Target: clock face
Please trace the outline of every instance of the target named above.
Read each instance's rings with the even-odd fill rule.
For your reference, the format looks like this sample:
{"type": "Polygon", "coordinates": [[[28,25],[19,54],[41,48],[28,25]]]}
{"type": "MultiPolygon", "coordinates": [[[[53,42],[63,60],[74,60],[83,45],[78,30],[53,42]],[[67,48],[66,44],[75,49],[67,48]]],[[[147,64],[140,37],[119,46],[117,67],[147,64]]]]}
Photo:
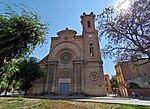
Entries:
{"type": "Polygon", "coordinates": [[[89,33],[88,37],[92,37],[91,33],[90,35],[89,33]]]}

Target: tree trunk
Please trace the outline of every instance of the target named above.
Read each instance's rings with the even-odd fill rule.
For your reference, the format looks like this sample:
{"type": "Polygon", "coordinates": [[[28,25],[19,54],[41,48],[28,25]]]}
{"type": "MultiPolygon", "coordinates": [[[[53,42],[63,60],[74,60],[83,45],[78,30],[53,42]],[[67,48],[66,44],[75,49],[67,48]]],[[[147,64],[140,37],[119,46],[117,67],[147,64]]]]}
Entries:
{"type": "Polygon", "coordinates": [[[5,56],[5,54],[4,53],[0,53],[0,69],[2,67],[4,62],[5,56]]]}
{"type": "Polygon", "coordinates": [[[9,80],[8,84],[8,88],[7,86],[4,96],[6,96],[10,86],[12,82],[12,80],[9,80]]]}
{"type": "Polygon", "coordinates": [[[6,88],[4,96],[6,96],[9,88],[9,84],[7,88],[6,88]]]}
{"type": "Polygon", "coordinates": [[[26,97],[28,89],[25,89],[24,97],[25,95],[26,97]]]}

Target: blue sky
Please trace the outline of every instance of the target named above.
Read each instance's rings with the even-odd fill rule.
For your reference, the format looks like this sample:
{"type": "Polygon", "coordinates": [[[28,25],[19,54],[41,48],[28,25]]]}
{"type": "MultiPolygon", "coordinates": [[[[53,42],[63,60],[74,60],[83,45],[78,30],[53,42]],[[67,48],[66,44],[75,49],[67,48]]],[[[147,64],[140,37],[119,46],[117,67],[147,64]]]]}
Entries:
{"type": "MultiPolygon", "coordinates": [[[[81,34],[82,32],[82,28],[80,22],[80,15],[84,12],[88,13],[93,12],[97,15],[101,13],[103,9],[109,6],[115,5],[116,6],[119,1],[120,0],[0,0],[8,4],[13,3],[17,4],[18,3],[22,3],[24,4],[31,9],[35,11],[41,16],[41,20],[46,22],[49,23],[49,34],[47,34],[47,41],[48,43],[43,45],[42,47],[37,47],[33,53],[32,56],[33,56],[41,60],[41,59],[49,53],[50,45],[50,38],[56,36],[56,33],[61,30],[66,28],[72,29],[77,31],[77,34],[81,34]]],[[[108,59],[104,60],[103,58],[104,66],[104,71],[105,75],[107,73],[111,75],[114,75],[115,73],[114,64],[111,59],[108,59]]],[[[104,46],[105,42],[106,41],[101,41],[100,44],[101,48],[104,46]]],[[[3,8],[2,6],[1,9],[3,8]]]]}

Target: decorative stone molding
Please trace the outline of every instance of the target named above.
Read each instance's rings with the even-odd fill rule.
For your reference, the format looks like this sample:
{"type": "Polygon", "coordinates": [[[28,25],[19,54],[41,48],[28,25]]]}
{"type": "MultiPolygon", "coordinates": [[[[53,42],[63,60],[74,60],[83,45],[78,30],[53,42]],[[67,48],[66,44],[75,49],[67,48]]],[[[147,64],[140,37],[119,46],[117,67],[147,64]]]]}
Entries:
{"type": "Polygon", "coordinates": [[[61,42],[57,44],[52,48],[51,52],[52,52],[49,59],[52,59],[50,60],[57,58],[57,56],[56,58],[57,54],[65,48],[70,49],[74,51],[76,57],[81,57],[81,49],[79,45],[73,42],[69,41],[65,41],[61,42]]]}
{"type": "Polygon", "coordinates": [[[99,77],[97,73],[98,72],[92,72],[90,75],[90,79],[93,81],[97,81],[99,77]]]}

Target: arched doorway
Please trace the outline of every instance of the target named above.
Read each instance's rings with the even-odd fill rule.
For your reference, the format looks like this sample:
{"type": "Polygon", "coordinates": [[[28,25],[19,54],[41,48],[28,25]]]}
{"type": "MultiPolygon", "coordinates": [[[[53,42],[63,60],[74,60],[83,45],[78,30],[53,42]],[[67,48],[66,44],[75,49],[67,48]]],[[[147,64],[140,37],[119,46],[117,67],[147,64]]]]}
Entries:
{"type": "Polygon", "coordinates": [[[71,81],[70,74],[68,72],[64,72],[60,75],[59,82],[59,90],[60,88],[59,94],[62,95],[69,95],[71,87],[71,81]]]}

